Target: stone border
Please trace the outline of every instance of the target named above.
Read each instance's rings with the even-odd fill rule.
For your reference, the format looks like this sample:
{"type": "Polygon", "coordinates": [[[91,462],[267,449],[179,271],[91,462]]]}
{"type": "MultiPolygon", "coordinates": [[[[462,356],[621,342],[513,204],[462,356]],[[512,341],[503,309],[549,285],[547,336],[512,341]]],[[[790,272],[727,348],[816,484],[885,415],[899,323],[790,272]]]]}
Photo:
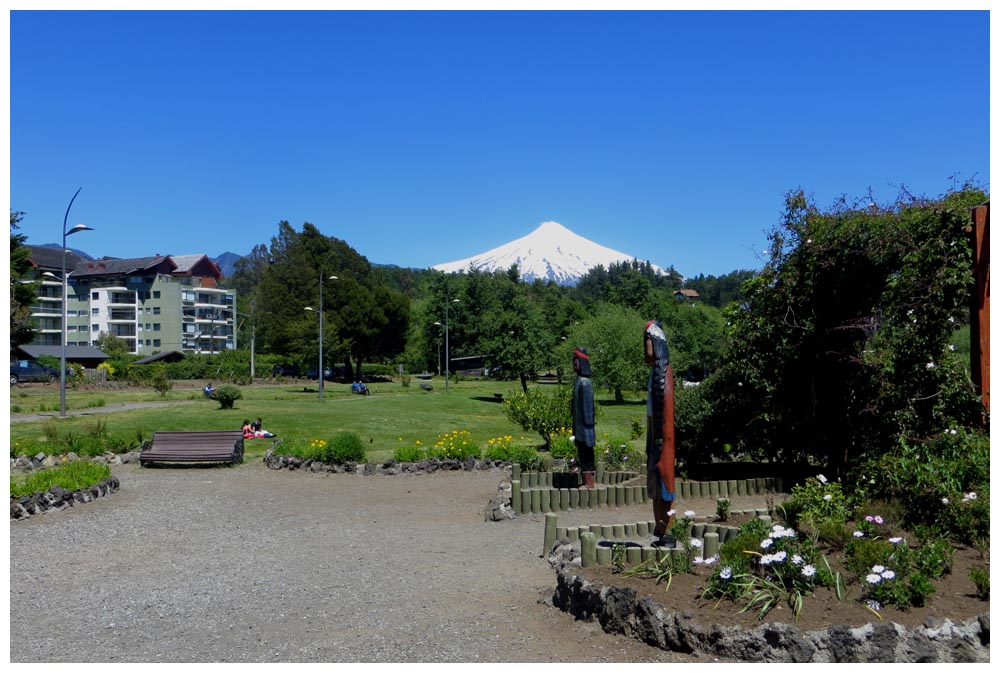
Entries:
{"type": "Polygon", "coordinates": [[[42,514],[55,510],[61,510],[79,503],[87,503],[98,497],[108,496],[119,491],[120,483],[117,477],[112,476],[104,479],[88,488],[71,491],[65,489],[57,485],[53,485],[48,491],[35,493],[17,498],[11,498],[11,520],[22,520],[34,515],[42,514]]]}
{"type": "Polygon", "coordinates": [[[841,624],[817,631],[804,631],[793,625],[778,623],[763,624],[751,630],[718,625],[704,626],[693,621],[694,614],[688,611],[671,612],[650,598],[639,599],[632,588],[595,585],[587,581],[581,570],[561,560],[557,572],[557,584],[552,597],[552,605],[582,620],[598,620],[605,632],[627,636],[664,650],[730,658],[746,662],[825,663],[856,662],[914,663],[933,662],[990,662],[990,616],[986,614],[958,624],[946,619],[928,618],[922,626],[908,632],[902,625],[892,622],[879,622],[854,628],[841,624]]]}
{"type": "Polygon", "coordinates": [[[440,459],[432,458],[413,463],[400,463],[392,459],[379,463],[355,463],[333,464],[310,459],[301,459],[286,455],[274,455],[274,449],[279,442],[275,442],[268,449],[263,458],[264,464],[270,469],[278,470],[282,469],[295,470],[300,469],[312,472],[347,473],[369,476],[374,475],[427,474],[439,471],[453,471],[458,470],[471,471],[478,470],[482,471],[495,470],[510,471],[511,462],[484,460],[472,457],[461,462],[457,459],[440,459]]]}

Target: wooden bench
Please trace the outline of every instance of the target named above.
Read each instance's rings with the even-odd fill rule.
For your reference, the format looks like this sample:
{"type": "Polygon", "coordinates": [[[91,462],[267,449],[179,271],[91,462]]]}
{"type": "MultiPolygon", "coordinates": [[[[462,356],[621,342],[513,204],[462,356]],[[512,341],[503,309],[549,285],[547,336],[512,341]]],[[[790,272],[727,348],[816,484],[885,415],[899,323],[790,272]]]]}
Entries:
{"type": "Polygon", "coordinates": [[[242,430],[225,430],[219,431],[170,432],[155,432],[150,447],[140,452],[139,461],[142,466],[152,463],[212,463],[221,462],[236,464],[243,462],[244,443],[242,430]]]}

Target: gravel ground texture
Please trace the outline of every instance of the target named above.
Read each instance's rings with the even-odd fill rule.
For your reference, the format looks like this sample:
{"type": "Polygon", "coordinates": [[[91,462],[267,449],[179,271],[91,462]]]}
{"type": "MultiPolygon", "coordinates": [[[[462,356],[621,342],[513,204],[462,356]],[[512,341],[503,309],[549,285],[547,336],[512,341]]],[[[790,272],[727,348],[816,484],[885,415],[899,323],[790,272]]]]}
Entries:
{"type": "MultiPolygon", "coordinates": [[[[451,472],[426,475],[370,476],[268,470],[260,461],[232,468],[142,468],[130,464],[113,467],[122,489],[112,496],[10,524],[10,661],[15,662],[691,662],[716,660],[658,650],[631,639],[603,633],[598,623],[580,621],[546,604],[555,586],[555,573],[541,556],[545,515],[522,516],[506,522],[484,522],[483,510],[505,476],[504,472],[451,472]]],[[[559,525],[648,520],[651,506],[562,512],[559,525]]]]}

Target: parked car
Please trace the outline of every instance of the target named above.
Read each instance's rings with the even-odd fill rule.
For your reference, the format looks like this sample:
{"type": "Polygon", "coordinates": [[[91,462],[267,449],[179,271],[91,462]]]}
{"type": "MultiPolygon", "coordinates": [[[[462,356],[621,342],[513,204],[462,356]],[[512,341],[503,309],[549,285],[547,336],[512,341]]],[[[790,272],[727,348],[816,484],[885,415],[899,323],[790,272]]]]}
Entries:
{"type": "Polygon", "coordinates": [[[297,365],[283,364],[277,364],[272,369],[272,377],[286,377],[299,378],[299,369],[297,365]]]}
{"type": "Polygon", "coordinates": [[[51,383],[56,381],[59,377],[58,371],[38,364],[29,360],[19,360],[10,363],[10,384],[14,385],[21,382],[46,382],[51,383]]]}
{"type": "MultiPolygon", "coordinates": [[[[326,367],[323,371],[323,381],[335,381],[344,378],[344,367],[326,367]]],[[[315,380],[318,369],[312,366],[306,374],[306,378],[315,380]]]]}

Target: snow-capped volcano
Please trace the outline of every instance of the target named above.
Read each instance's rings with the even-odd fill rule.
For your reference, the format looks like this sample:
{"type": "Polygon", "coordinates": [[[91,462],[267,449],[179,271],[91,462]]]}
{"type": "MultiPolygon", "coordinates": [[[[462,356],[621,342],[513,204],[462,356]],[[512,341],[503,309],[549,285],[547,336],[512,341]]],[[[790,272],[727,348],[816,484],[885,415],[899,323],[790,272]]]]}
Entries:
{"type": "MultiPolygon", "coordinates": [[[[607,268],[613,263],[630,262],[637,257],[602,246],[576,234],[557,222],[551,221],[543,223],[530,234],[488,251],[466,259],[435,265],[434,269],[449,273],[467,272],[471,267],[484,271],[504,271],[517,264],[522,279],[529,281],[536,279],[553,280],[562,285],[574,285],[592,268],[601,265],[607,268]]],[[[653,265],[653,269],[659,273],[667,274],[662,268],[653,265]]]]}

